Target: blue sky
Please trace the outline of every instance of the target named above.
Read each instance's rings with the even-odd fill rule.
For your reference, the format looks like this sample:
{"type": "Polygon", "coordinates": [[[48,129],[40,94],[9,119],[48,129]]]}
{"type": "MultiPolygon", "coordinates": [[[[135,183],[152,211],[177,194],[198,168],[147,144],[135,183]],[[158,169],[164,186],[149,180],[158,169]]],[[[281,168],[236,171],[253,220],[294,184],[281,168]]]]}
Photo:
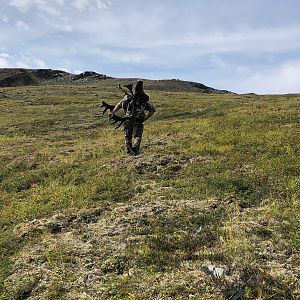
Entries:
{"type": "Polygon", "coordinates": [[[0,67],[48,68],[64,70],[75,73],[90,70],[116,77],[133,77],[155,79],[178,79],[196,81],[216,88],[229,90],[240,93],[254,92],[262,94],[267,93],[300,93],[300,0],[185,0],[50,0],[0,0],[0,67]]]}

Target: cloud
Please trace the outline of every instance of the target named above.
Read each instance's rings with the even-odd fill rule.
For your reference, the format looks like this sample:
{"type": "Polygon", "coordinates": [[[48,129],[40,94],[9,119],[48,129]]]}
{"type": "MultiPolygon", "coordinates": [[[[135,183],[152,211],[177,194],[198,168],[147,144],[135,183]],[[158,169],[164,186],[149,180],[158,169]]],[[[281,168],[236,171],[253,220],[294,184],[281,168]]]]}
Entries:
{"type": "Polygon", "coordinates": [[[2,17],[2,21],[6,23],[10,22],[9,21],[9,17],[7,15],[3,15],[2,17]]]}
{"type": "Polygon", "coordinates": [[[5,58],[10,58],[11,56],[7,53],[0,53],[0,57],[5,58]]]}
{"type": "Polygon", "coordinates": [[[22,12],[26,12],[27,11],[34,5],[38,5],[39,4],[39,0],[11,0],[7,3],[10,5],[14,7],[15,7],[22,12]]]}
{"type": "Polygon", "coordinates": [[[29,68],[31,67],[27,64],[23,62],[18,61],[17,63],[16,61],[16,63],[12,65],[12,67],[21,68],[29,68]]]}
{"type": "Polygon", "coordinates": [[[34,59],[33,61],[36,67],[39,68],[47,68],[47,65],[43,60],[39,59],[34,59]]]}
{"type": "Polygon", "coordinates": [[[99,9],[108,8],[108,6],[112,5],[112,2],[108,0],[73,0],[72,3],[73,7],[74,7],[79,10],[82,11],[90,7],[92,8],[96,5],[99,9]]]}
{"type": "Polygon", "coordinates": [[[4,58],[0,56],[0,68],[8,68],[10,65],[7,59],[4,58]]]}
{"type": "Polygon", "coordinates": [[[38,5],[38,10],[43,13],[44,12],[54,16],[60,16],[61,14],[61,12],[55,8],[45,3],[40,4],[42,5],[38,5]]]}
{"type": "MultiPolygon", "coordinates": [[[[42,12],[46,12],[52,15],[57,16],[61,15],[61,11],[55,8],[55,4],[53,1],[45,0],[9,0],[8,4],[18,9],[20,12],[25,13],[29,11],[30,9],[35,8],[42,12]]],[[[93,7],[102,8],[106,8],[113,3],[108,0],[67,0],[69,1],[61,0],[56,0],[55,3],[66,8],[67,6],[72,7],[78,10],[82,11],[88,8],[95,8],[93,7]]]]}
{"type": "Polygon", "coordinates": [[[215,53],[243,51],[250,52],[262,52],[283,51],[289,49],[300,49],[300,41],[298,37],[300,36],[300,26],[294,26],[296,27],[263,29],[247,29],[232,31],[223,31],[221,30],[213,32],[207,31],[202,33],[202,32],[192,34],[188,37],[182,36],[175,38],[169,38],[161,37],[153,41],[148,41],[143,44],[147,47],[196,47],[198,46],[199,53],[209,53],[213,51],[215,53]]]}
{"type": "Polygon", "coordinates": [[[89,0],[73,0],[72,3],[72,4],[75,8],[79,10],[82,10],[86,9],[89,5],[89,0]]]}
{"type": "Polygon", "coordinates": [[[47,68],[46,64],[43,60],[39,59],[34,59],[28,54],[23,53],[19,54],[14,54],[12,55],[8,53],[4,52],[3,52],[1,53],[0,54],[0,68],[47,68]]]}
{"type": "Polygon", "coordinates": [[[29,28],[29,27],[25,22],[21,21],[17,21],[16,24],[15,24],[18,29],[23,30],[28,30],[29,28]]]}
{"type": "Polygon", "coordinates": [[[7,53],[0,53],[0,68],[10,68],[14,67],[23,68],[28,68],[28,65],[27,65],[20,61],[19,61],[15,59],[17,58],[7,53]]]}
{"type": "Polygon", "coordinates": [[[145,53],[141,51],[124,51],[117,49],[98,49],[96,52],[99,56],[103,58],[109,62],[116,64],[118,63],[133,64],[137,64],[146,63],[149,58],[146,53],[145,53]]]}
{"type": "Polygon", "coordinates": [[[98,8],[109,8],[107,7],[112,5],[112,2],[108,0],[105,1],[101,0],[96,0],[96,1],[98,8]]]}
{"type": "Polygon", "coordinates": [[[297,90],[299,84],[292,78],[298,78],[296,66],[300,60],[300,23],[296,7],[300,8],[299,0],[288,0],[289,4],[274,0],[255,0],[248,2],[229,0],[224,4],[219,0],[203,1],[191,0],[188,5],[182,0],[153,0],[149,1],[131,0],[126,1],[112,0],[6,0],[1,7],[2,22],[0,28],[0,52],[10,53],[11,57],[1,57],[3,65],[26,65],[32,68],[38,67],[61,68],[71,70],[94,70],[114,76],[125,74],[131,77],[160,78],[177,78],[202,82],[213,87],[242,92],[251,91],[262,92],[283,89],[297,90]],[[290,83],[279,82],[280,76],[285,76],[290,83]],[[272,80],[276,82],[277,89],[272,84],[272,80]],[[9,21],[16,26],[10,26],[9,21]]]}
{"type": "Polygon", "coordinates": [[[43,25],[45,25],[48,27],[48,31],[52,32],[54,28],[57,33],[72,32],[73,30],[73,29],[72,25],[68,24],[70,23],[70,20],[67,18],[54,19],[50,18],[44,14],[42,13],[41,12],[40,17],[44,23],[43,25]]]}
{"type": "Polygon", "coordinates": [[[210,58],[210,60],[216,67],[220,69],[224,69],[228,68],[228,65],[223,58],[217,55],[213,54],[212,54],[210,58]]]}
{"type": "Polygon", "coordinates": [[[300,26],[296,24],[286,26],[254,27],[250,26],[246,27],[243,26],[229,29],[225,27],[212,28],[204,26],[194,26],[188,27],[187,22],[180,20],[176,20],[175,16],[169,15],[164,11],[150,12],[144,11],[138,12],[131,12],[125,9],[123,14],[121,9],[116,12],[108,10],[100,15],[92,14],[87,18],[83,18],[74,25],[76,31],[83,33],[90,37],[90,40],[102,45],[111,46],[122,45],[129,48],[152,49],[157,48],[158,49],[168,48],[174,50],[186,49],[194,53],[203,54],[237,52],[258,53],[290,51],[296,49],[300,50],[300,26]],[[139,27],[137,24],[143,24],[139,27]]]}
{"type": "Polygon", "coordinates": [[[282,64],[270,70],[256,72],[243,80],[239,85],[239,89],[243,90],[247,90],[252,89],[253,93],[254,92],[265,94],[272,93],[300,93],[300,60],[294,61],[289,61],[282,64]]]}
{"type": "Polygon", "coordinates": [[[0,68],[8,68],[10,64],[8,58],[9,60],[10,55],[6,53],[0,53],[0,68]]]}
{"type": "MultiPolygon", "coordinates": [[[[52,15],[57,16],[58,16],[62,13],[54,7],[49,4],[49,1],[45,0],[10,0],[8,4],[16,8],[21,12],[24,13],[28,12],[31,8],[36,8],[41,12],[45,12],[52,15]]],[[[63,2],[59,1],[56,2],[63,5],[63,2]]]]}

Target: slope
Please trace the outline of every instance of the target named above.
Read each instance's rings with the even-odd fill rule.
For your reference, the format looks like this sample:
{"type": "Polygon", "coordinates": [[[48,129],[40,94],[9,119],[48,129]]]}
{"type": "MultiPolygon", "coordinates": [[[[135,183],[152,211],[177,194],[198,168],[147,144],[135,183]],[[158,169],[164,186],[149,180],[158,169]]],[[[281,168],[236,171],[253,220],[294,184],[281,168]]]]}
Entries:
{"type": "Polygon", "coordinates": [[[299,96],[268,96],[151,91],[151,100],[157,108],[156,114],[146,124],[141,156],[135,158],[124,156],[122,130],[114,131],[98,110],[100,99],[113,104],[122,96],[113,81],[107,80],[85,85],[57,85],[4,88],[0,90],[1,117],[0,122],[0,198],[1,258],[0,288],[1,299],[235,299],[242,293],[245,299],[297,299],[299,295],[299,168],[299,96]],[[225,272],[216,274],[208,270],[210,264],[225,272]]]}

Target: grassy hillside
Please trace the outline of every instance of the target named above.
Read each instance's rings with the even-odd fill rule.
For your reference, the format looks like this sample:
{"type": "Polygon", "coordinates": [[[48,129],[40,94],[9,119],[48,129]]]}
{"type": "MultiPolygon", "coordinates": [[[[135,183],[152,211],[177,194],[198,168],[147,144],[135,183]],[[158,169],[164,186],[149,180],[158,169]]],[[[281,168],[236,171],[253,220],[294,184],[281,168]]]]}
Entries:
{"type": "Polygon", "coordinates": [[[243,293],[245,299],[296,299],[300,297],[299,282],[299,252],[300,140],[300,96],[266,96],[225,94],[221,95],[151,90],[150,96],[157,109],[156,114],[146,123],[141,155],[137,157],[129,157],[124,154],[122,129],[115,131],[101,115],[98,107],[101,99],[113,104],[122,97],[114,80],[106,80],[90,85],[57,85],[0,89],[0,231],[0,299],[235,299],[243,293]],[[225,271],[221,276],[214,276],[207,271],[206,264],[211,264],[225,271]]]}

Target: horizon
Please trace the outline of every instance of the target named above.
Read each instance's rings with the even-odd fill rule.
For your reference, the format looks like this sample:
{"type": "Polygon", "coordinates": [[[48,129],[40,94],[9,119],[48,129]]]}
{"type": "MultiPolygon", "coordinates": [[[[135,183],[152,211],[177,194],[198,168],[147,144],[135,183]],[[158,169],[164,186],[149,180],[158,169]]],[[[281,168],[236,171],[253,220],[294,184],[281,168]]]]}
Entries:
{"type": "MultiPolygon", "coordinates": [[[[9,69],[30,70],[43,70],[60,71],[68,73],[72,75],[77,75],[82,74],[86,72],[93,72],[97,74],[106,76],[108,80],[109,79],[131,80],[136,80],[157,81],[175,81],[188,82],[199,83],[204,85],[210,88],[222,91],[222,90],[235,94],[242,94],[240,95],[247,94],[255,94],[259,96],[270,95],[299,95],[300,93],[300,92],[282,93],[259,93],[251,92],[239,93],[231,90],[225,89],[218,89],[212,86],[209,86],[202,82],[198,82],[190,80],[185,80],[178,78],[152,78],[130,77],[116,77],[109,74],[99,73],[95,71],[91,70],[87,70],[74,73],[75,72],[71,72],[64,70],[59,69],[41,68],[37,69],[27,68],[19,68],[9,67],[7,68],[0,68],[0,70],[4,69],[11,70],[9,69]]],[[[8,86],[11,87],[16,87],[14,86],[8,86]]],[[[102,80],[104,79],[100,79],[98,80],[102,80]]]]}
{"type": "Polygon", "coordinates": [[[284,3],[280,3],[274,0],[253,1],[249,3],[245,1],[229,0],[224,4],[221,0],[201,1],[191,0],[188,5],[179,1],[146,1],[130,0],[125,3],[120,0],[12,0],[6,1],[0,0],[2,8],[0,19],[1,26],[0,33],[0,68],[53,69],[61,70],[76,74],[89,70],[117,78],[143,78],[151,80],[176,79],[201,83],[216,89],[227,90],[239,93],[276,94],[300,93],[300,22],[297,14],[300,4],[297,0],[289,0],[284,3]]]}

